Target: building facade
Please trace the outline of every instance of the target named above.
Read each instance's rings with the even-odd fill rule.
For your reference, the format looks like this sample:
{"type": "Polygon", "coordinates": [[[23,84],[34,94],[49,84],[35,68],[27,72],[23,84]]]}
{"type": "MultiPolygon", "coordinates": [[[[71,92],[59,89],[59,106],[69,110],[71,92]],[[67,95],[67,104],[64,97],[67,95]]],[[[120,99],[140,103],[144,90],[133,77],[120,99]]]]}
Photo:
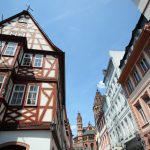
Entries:
{"type": "Polygon", "coordinates": [[[120,61],[124,55],[124,51],[110,51],[110,57],[107,69],[102,71],[104,74],[104,78],[103,82],[105,83],[106,89],[106,95],[107,109],[104,114],[108,131],[109,137],[110,137],[111,145],[112,150],[120,150],[124,149],[131,150],[136,150],[137,145],[140,145],[140,141],[139,143],[138,138],[136,135],[138,132],[134,119],[133,119],[131,111],[126,98],[120,84],[118,83],[118,79],[120,75],[120,71],[119,67],[120,61]]]}
{"type": "Polygon", "coordinates": [[[132,0],[136,6],[137,6],[141,13],[145,16],[147,20],[150,20],[150,1],[148,0],[132,0]]]}
{"type": "Polygon", "coordinates": [[[105,97],[104,95],[103,97],[97,89],[94,101],[94,104],[93,109],[95,121],[96,131],[96,138],[98,150],[111,150],[110,140],[109,137],[106,124],[105,122],[105,118],[104,114],[106,106],[105,108],[105,104],[106,105],[105,101],[105,97]]]}
{"type": "Polygon", "coordinates": [[[82,122],[82,118],[80,113],[78,113],[77,120],[77,137],[76,135],[73,139],[73,149],[76,150],[97,150],[96,140],[96,136],[95,127],[92,126],[90,122],[87,127],[83,127],[82,122]]]}
{"type": "Polygon", "coordinates": [[[132,36],[131,40],[126,48],[126,51],[124,56],[122,60],[121,59],[120,67],[122,71],[119,80],[127,96],[131,109],[133,113],[140,132],[140,137],[143,144],[143,149],[145,150],[149,150],[150,148],[150,96],[150,23],[146,22],[142,15],[141,17],[135,29],[134,28],[134,33],[132,36]]]}
{"type": "Polygon", "coordinates": [[[2,27],[1,37],[0,72],[0,149],[5,150],[11,149],[12,150],[51,150],[70,149],[72,145],[72,136],[65,105],[65,87],[64,52],[63,52],[53,44],[30,13],[27,11],[22,11],[22,12],[0,22],[0,26],[2,27]]]}

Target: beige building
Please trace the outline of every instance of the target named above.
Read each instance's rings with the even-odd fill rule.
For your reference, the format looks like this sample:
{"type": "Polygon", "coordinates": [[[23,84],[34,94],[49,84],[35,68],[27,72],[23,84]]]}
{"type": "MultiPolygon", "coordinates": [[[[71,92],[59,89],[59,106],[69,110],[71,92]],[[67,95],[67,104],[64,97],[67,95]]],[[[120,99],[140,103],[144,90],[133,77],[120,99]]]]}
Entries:
{"type": "Polygon", "coordinates": [[[76,135],[73,139],[73,146],[74,150],[97,150],[96,140],[96,136],[95,127],[91,125],[93,124],[89,123],[87,127],[83,127],[82,124],[82,118],[80,113],[78,113],[77,120],[77,137],[76,135]]]}

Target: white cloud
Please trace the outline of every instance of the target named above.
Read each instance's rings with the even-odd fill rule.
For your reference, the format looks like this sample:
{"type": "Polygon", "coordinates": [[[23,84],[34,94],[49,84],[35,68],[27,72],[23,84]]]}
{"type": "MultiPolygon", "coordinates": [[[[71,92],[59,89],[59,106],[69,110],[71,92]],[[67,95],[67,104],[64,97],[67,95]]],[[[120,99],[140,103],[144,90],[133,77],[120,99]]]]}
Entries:
{"type": "Polygon", "coordinates": [[[73,130],[77,129],[77,126],[76,125],[72,125],[71,128],[73,130]]]}
{"type": "Polygon", "coordinates": [[[99,81],[98,85],[97,83],[97,88],[102,89],[106,88],[105,87],[105,83],[104,85],[103,81],[99,81]]]}

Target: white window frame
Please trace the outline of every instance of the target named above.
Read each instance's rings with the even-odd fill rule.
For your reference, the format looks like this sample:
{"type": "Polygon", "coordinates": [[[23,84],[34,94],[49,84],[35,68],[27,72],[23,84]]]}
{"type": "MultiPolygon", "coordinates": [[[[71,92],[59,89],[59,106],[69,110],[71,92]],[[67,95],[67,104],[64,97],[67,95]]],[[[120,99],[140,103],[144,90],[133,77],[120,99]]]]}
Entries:
{"type": "Polygon", "coordinates": [[[21,65],[24,66],[32,66],[32,64],[33,54],[28,53],[24,53],[21,65]],[[31,63],[29,65],[25,65],[23,64],[25,57],[26,54],[30,55],[31,63]]]}
{"type": "Polygon", "coordinates": [[[43,61],[43,55],[41,54],[35,54],[33,66],[36,67],[42,67],[43,61]],[[38,55],[42,56],[41,61],[41,65],[39,66],[35,66],[36,55],[37,57],[38,55]]]}
{"type": "Polygon", "coordinates": [[[13,42],[8,42],[5,50],[4,51],[4,55],[10,56],[14,56],[15,53],[17,48],[18,43],[13,42]],[[8,47],[14,47],[14,49],[13,54],[7,54],[6,51],[8,47]],[[9,46],[10,43],[13,43],[17,45],[14,46],[9,46]]]}
{"type": "Polygon", "coordinates": [[[11,95],[11,99],[10,100],[9,105],[16,106],[21,106],[22,104],[23,99],[25,92],[26,85],[24,84],[14,84],[13,91],[11,95]],[[14,91],[15,93],[15,87],[17,86],[24,86],[23,94],[20,104],[11,104],[12,99],[13,97],[14,91]]]}
{"type": "Polygon", "coordinates": [[[0,51],[2,54],[2,51],[6,42],[4,41],[0,41],[0,45],[1,49],[0,47],[0,51]]]}
{"type": "Polygon", "coordinates": [[[2,74],[0,76],[3,76],[3,81],[1,82],[2,84],[0,88],[0,92],[2,88],[5,80],[5,76],[6,75],[2,74]]]}
{"type": "Polygon", "coordinates": [[[39,93],[39,85],[35,84],[31,84],[28,86],[28,90],[26,99],[26,106],[37,106],[37,101],[39,93]],[[37,86],[37,91],[35,104],[28,104],[27,101],[28,103],[28,98],[30,91],[30,87],[32,86],[37,86]]]}

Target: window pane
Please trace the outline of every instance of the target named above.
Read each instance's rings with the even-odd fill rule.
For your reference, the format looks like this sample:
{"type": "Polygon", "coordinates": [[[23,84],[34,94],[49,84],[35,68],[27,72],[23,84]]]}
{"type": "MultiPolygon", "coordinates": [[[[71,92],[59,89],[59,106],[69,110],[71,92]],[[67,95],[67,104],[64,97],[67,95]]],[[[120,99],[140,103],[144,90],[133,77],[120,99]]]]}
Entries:
{"type": "Polygon", "coordinates": [[[145,58],[143,58],[140,63],[140,65],[144,72],[146,72],[149,68],[149,64],[147,62],[145,58]]]}
{"type": "Polygon", "coordinates": [[[12,97],[11,102],[10,104],[15,105],[20,105],[22,101],[24,91],[25,87],[24,85],[15,85],[14,88],[12,97]]]}
{"type": "Polygon", "coordinates": [[[37,98],[38,90],[38,86],[37,85],[34,85],[30,86],[28,95],[27,104],[30,105],[31,104],[32,105],[36,105],[37,98]]]}
{"type": "Polygon", "coordinates": [[[14,56],[17,44],[18,43],[10,42],[7,44],[7,46],[4,53],[6,55],[14,56]]]}
{"type": "Polygon", "coordinates": [[[4,75],[0,75],[0,87],[1,89],[4,79],[4,75]]]}
{"type": "Polygon", "coordinates": [[[42,66],[42,62],[43,56],[41,55],[37,55],[39,54],[35,55],[34,66],[37,67],[41,67],[42,66]]]}
{"type": "Polygon", "coordinates": [[[24,56],[23,60],[22,65],[26,66],[30,66],[32,63],[32,54],[24,54],[24,56]]]}

